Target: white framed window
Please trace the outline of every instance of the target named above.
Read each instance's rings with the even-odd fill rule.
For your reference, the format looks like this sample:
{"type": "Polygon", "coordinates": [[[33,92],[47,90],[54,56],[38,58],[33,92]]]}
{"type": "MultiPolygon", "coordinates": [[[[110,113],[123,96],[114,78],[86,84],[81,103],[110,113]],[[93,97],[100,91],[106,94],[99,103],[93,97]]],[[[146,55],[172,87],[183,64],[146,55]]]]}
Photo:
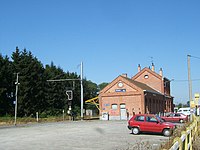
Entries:
{"type": "Polygon", "coordinates": [[[118,106],[117,104],[112,104],[111,107],[113,110],[116,110],[118,106]]]}
{"type": "Polygon", "coordinates": [[[145,74],[147,75],[144,75],[144,78],[147,79],[149,78],[149,75],[145,74]]]}
{"type": "Polygon", "coordinates": [[[123,102],[121,105],[120,103],[120,108],[123,109],[127,108],[126,107],[126,106],[123,102]]]}

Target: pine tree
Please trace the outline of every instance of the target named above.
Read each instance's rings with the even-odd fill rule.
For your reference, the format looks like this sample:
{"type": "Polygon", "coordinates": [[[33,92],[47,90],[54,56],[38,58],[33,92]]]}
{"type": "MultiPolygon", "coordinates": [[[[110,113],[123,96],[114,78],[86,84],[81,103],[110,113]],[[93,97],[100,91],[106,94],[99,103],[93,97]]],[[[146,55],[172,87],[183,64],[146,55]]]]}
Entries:
{"type": "MultiPolygon", "coordinates": [[[[47,112],[45,112],[49,115],[54,115],[61,114],[62,110],[67,110],[67,101],[65,91],[66,93],[66,87],[70,84],[67,82],[48,82],[46,88],[46,92],[47,92],[46,96],[47,102],[47,112]]],[[[66,75],[64,71],[60,68],[59,67],[57,68],[52,62],[50,66],[48,65],[46,65],[45,71],[45,75],[48,80],[59,79],[66,79],[66,75]]]]}
{"type": "Polygon", "coordinates": [[[28,116],[33,115],[37,112],[43,111],[44,108],[45,110],[45,99],[43,90],[44,86],[45,79],[43,77],[44,69],[42,65],[37,59],[35,56],[34,58],[32,54],[29,50],[29,52],[25,49],[20,53],[18,48],[16,48],[16,52],[14,52],[12,56],[14,68],[15,68],[15,72],[19,72],[19,82],[20,84],[18,94],[18,115],[21,116],[28,116]]]}
{"type": "Polygon", "coordinates": [[[11,62],[10,63],[9,59],[7,55],[5,58],[0,54],[0,87],[0,116],[6,115],[12,115],[13,113],[14,108],[13,103],[13,86],[12,81],[13,79],[12,68],[13,70],[11,62]]]}
{"type": "MultiPolygon", "coordinates": [[[[15,99],[15,86],[16,74],[13,73],[19,73],[19,80],[20,85],[18,87],[18,107],[17,114],[19,117],[36,115],[34,113],[39,112],[39,114],[48,115],[57,115],[61,114],[63,109],[66,111],[68,110],[68,103],[67,99],[66,90],[73,90],[73,100],[72,107],[76,112],[80,114],[81,96],[80,91],[80,80],[80,76],[73,72],[71,74],[69,71],[65,72],[59,67],[57,67],[52,63],[44,68],[41,62],[37,58],[33,56],[31,52],[26,50],[20,51],[17,46],[11,57],[13,59],[10,62],[8,57],[3,58],[0,54],[0,109],[0,115],[11,114],[9,115],[14,115],[14,106],[13,102],[15,99]],[[74,81],[56,82],[46,82],[51,79],[75,79],[74,81]]],[[[98,89],[97,85],[94,83],[85,79],[83,80],[84,94],[84,100],[86,100],[95,97],[98,89]]]]}

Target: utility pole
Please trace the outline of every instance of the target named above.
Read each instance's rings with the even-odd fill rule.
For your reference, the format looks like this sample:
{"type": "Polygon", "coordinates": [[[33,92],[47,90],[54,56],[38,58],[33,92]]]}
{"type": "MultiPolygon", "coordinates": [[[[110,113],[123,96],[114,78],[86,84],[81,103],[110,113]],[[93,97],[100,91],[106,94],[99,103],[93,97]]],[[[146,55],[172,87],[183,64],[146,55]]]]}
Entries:
{"type": "Polygon", "coordinates": [[[18,88],[19,82],[18,81],[18,77],[19,73],[16,73],[17,77],[16,78],[16,83],[15,81],[16,87],[15,100],[15,119],[14,124],[16,127],[17,114],[17,102],[18,88]]]}
{"type": "Polygon", "coordinates": [[[83,62],[81,62],[81,66],[80,70],[81,68],[80,72],[81,70],[80,79],[64,79],[50,80],[46,80],[49,82],[58,82],[67,81],[71,81],[80,80],[81,88],[81,120],[83,120],[83,112],[84,114],[83,109],[83,62]]]}
{"type": "Polygon", "coordinates": [[[192,87],[191,74],[190,61],[190,59],[191,55],[187,55],[188,71],[188,78],[189,92],[189,97],[190,103],[191,105],[192,97],[192,87]]]}
{"type": "Polygon", "coordinates": [[[81,120],[83,120],[83,62],[81,62],[81,120]]]}

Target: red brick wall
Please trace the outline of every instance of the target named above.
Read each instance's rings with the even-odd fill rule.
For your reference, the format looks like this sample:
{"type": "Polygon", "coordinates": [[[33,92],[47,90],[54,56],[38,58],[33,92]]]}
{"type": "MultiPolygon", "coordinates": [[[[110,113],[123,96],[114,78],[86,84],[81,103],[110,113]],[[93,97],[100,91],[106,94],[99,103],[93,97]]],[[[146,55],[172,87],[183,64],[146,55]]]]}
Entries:
{"type": "Polygon", "coordinates": [[[163,82],[161,77],[159,78],[151,73],[152,72],[146,71],[144,71],[141,75],[134,79],[134,80],[145,84],[162,93],[164,92],[163,89],[163,82]],[[148,75],[148,78],[143,77],[146,75],[148,75]]]}
{"type": "Polygon", "coordinates": [[[101,108],[102,112],[109,112],[110,116],[111,114],[115,116],[115,115],[119,115],[120,113],[120,104],[126,104],[126,108],[130,114],[131,116],[132,114],[132,112],[138,113],[141,112],[142,114],[143,110],[143,107],[141,101],[141,95],[135,95],[131,96],[123,96],[107,97],[102,97],[101,102],[102,102],[101,104],[101,108]],[[112,104],[117,104],[117,110],[112,110],[112,104]]]}

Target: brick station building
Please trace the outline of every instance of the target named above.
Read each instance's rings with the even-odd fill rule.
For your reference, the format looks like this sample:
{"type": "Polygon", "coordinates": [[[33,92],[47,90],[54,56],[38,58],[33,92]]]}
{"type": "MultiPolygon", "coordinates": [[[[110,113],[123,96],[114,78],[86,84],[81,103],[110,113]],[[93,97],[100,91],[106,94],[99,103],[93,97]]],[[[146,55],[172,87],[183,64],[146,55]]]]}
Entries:
{"type": "Polygon", "coordinates": [[[140,65],[138,65],[138,73],[134,76],[128,79],[127,74],[120,75],[109,84],[105,88],[101,90],[99,96],[100,119],[104,120],[105,116],[110,120],[125,120],[129,117],[133,116],[133,114],[144,113],[150,113],[155,114],[173,111],[173,98],[170,94],[170,80],[164,77],[163,76],[162,67],[159,72],[160,73],[156,73],[153,63],[151,68],[145,68],[141,69],[140,65]]]}

